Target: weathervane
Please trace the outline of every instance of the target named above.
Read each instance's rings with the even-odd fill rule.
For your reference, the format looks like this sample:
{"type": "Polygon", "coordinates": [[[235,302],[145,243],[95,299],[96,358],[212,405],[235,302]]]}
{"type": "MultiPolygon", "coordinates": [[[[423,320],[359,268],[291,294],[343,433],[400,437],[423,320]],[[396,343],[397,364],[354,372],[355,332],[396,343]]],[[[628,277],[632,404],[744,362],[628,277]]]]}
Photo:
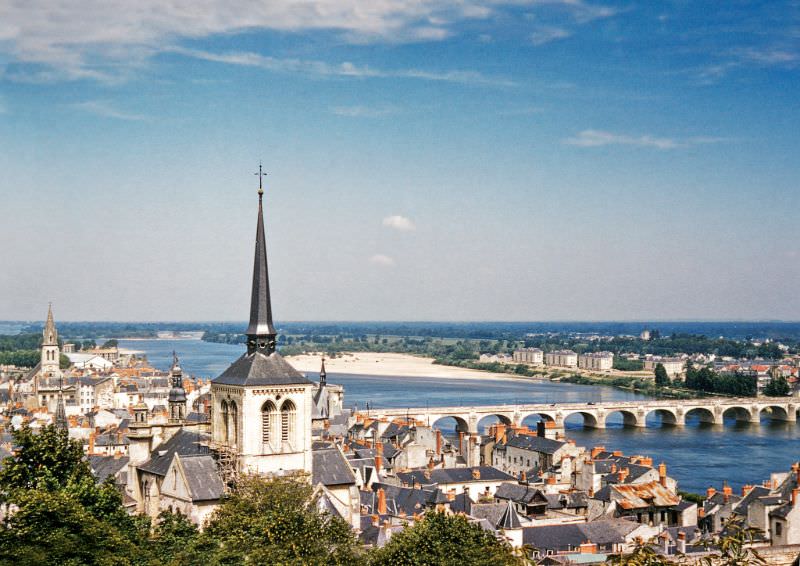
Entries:
{"type": "Polygon", "coordinates": [[[259,166],[259,170],[257,173],[253,173],[259,177],[259,189],[258,193],[260,198],[264,193],[263,189],[262,180],[264,176],[268,176],[266,175],[268,174],[262,171],[262,165],[260,161],[259,166]]]}

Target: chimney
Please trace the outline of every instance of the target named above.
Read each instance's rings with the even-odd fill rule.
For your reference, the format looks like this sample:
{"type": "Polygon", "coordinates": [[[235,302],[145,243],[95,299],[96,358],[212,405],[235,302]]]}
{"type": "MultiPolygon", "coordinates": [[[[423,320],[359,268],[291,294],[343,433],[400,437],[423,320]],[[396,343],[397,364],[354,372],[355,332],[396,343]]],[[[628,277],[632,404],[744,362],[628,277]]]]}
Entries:
{"type": "Polygon", "coordinates": [[[591,458],[593,459],[597,457],[600,453],[605,451],[605,447],[603,446],[596,446],[592,448],[591,454],[591,458]]]}
{"type": "Polygon", "coordinates": [[[619,450],[617,450],[613,452],[613,456],[616,457],[621,457],[623,456],[623,452],[619,450]]]}
{"type": "Polygon", "coordinates": [[[380,522],[379,520],[379,516],[375,514],[374,513],[371,517],[372,525],[375,526],[379,526],[380,522]]]}
{"type": "Polygon", "coordinates": [[[378,512],[381,516],[387,514],[387,510],[386,497],[385,492],[383,488],[379,488],[377,493],[378,497],[378,512]]]}
{"type": "Polygon", "coordinates": [[[548,476],[546,479],[546,484],[549,485],[555,485],[556,483],[556,478],[552,476],[548,476]]]}
{"type": "Polygon", "coordinates": [[[706,494],[706,498],[709,499],[711,499],[716,493],[716,489],[713,487],[709,487],[707,490],[706,494]]]}
{"type": "Polygon", "coordinates": [[[594,554],[597,552],[597,548],[596,544],[592,543],[588,540],[579,546],[579,554],[594,554]]]}
{"type": "Polygon", "coordinates": [[[701,519],[705,517],[705,509],[702,507],[698,507],[698,519],[699,517],[701,519]]]}
{"type": "Polygon", "coordinates": [[[500,423],[496,423],[496,432],[495,439],[497,442],[501,442],[505,437],[506,432],[506,428],[505,424],[500,423]]]}
{"type": "Polygon", "coordinates": [[[481,476],[481,473],[479,468],[473,468],[472,471],[472,478],[476,480],[479,480],[481,476]]]}
{"type": "Polygon", "coordinates": [[[742,497],[744,497],[752,490],[753,486],[748,484],[744,485],[743,484],[741,491],[742,497]]]}
{"type": "Polygon", "coordinates": [[[677,552],[681,554],[686,554],[686,537],[685,532],[682,531],[677,534],[677,552]]]}
{"type": "Polygon", "coordinates": [[[791,498],[792,506],[794,507],[797,505],[798,501],[798,493],[800,493],[800,488],[794,488],[792,491],[791,498]]]}
{"type": "Polygon", "coordinates": [[[732,494],[732,488],[728,485],[727,484],[723,486],[723,489],[724,503],[728,503],[732,494]]]}
{"type": "Polygon", "coordinates": [[[659,474],[659,481],[662,487],[667,487],[667,465],[663,462],[660,463],[658,468],[659,474]]]}
{"type": "Polygon", "coordinates": [[[526,472],[523,470],[521,473],[520,478],[520,482],[525,482],[527,481],[526,472]]]}
{"type": "Polygon", "coordinates": [[[436,454],[440,456],[441,456],[442,452],[442,437],[441,430],[437,429],[436,430],[436,454]]]}
{"type": "Polygon", "coordinates": [[[800,487],[800,463],[798,463],[798,467],[796,471],[796,475],[795,480],[796,478],[796,482],[800,487]]]}
{"type": "Polygon", "coordinates": [[[621,469],[618,473],[618,480],[620,483],[624,483],[624,482],[627,477],[629,473],[629,468],[623,468],[625,469],[621,469]]]}
{"type": "Polygon", "coordinates": [[[463,446],[464,432],[459,430],[458,434],[459,440],[459,454],[463,456],[463,446]]]}
{"type": "Polygon", "coordinates": [[[431,457],[427,465],[428,470],[430,470],[434,469],[435,465],[434,459],[431,457]]]}
{"type": "Polygon", "coordinates": [[[375,468],[376,472],[380,473],[382,469],[382,450],[378,451],[377,451],[374,459],[375,461],[375,468]]]}
{"type": "Polygon", "coordinates": [[[614,474],[617,472],[617,468],[616,463],[612,463],[611,468],[610,474],[614,474]]]}
{"type": "Polygon", "coordinates": [[[89,456],[94,454],[95,444],[95,432],[93,432],[89,434],[88,452],[89,456]]]}

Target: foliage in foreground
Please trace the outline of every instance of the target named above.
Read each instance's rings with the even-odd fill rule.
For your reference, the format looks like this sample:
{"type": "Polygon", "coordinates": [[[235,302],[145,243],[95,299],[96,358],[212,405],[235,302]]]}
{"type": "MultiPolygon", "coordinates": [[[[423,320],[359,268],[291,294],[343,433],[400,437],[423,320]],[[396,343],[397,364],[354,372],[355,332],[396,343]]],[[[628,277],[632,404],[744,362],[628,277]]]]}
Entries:
{"type": "Polygon", "coordinates": [[[437,512],[426,514],[423,519],[392,537],[386,546],[372,552],[370,563],[376,566],[437,566],[463,566],[468,564],[478,566],[496,566],[525,564],[522,560],[516,556],[509,545],[497,540],[493,534],[467,522],[463,516],[450,516],[437,512]]]}

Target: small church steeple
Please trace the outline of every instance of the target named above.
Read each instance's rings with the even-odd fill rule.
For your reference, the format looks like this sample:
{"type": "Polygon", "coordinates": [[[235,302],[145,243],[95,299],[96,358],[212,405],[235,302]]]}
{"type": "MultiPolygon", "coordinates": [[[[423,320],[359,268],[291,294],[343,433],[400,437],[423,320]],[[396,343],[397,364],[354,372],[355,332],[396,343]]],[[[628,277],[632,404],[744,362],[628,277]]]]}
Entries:
{"type": "Polygon", "coordinates": [[[58,398],[54,422],[56,428],[63,431],[68,431],[69,425],[66,415],[63,394],[63,377],[59,377],[59,383],[58,398]]]}
{"type": "Polygon", "coordinates": [[[52,311],[52,303],[49,303],[48,309],[48,313],[43,333],[43,346],[58,346],[58,336],[52,311]]]}
{"type": "Polygon", "coordinates": [[[321,359],[321,367],[319,375],[319,384],[320,388],[325,387],[326,383],[326,379],[327,375],[325,367],[325,359],[323,356],[321,359]]]}
{"type": "Polygon", "coordinates": [[[262,181],[264,174],[261,165],[259,165],[259,191],[258,215],[250,312],[250,319],[246,334],[248,338],[247,345],[248,353],[260,352],[266,355],[270,355],[276,351],[276,339],[277,333],[273,325],[270,294],[263,214],[263,186],[262,181]]]}
{"type": "Polygon", "coordinates": [[[58,335],[54,320],[52,309],[52,304],[49,304],[47,318],[44,326],[40,360],[40,376],[50,379],[60,376],[60,351],[58,343],[58,335]]]}
{"type": "Polygon", "coordinates": [[[173,350],[173,364],[171,370],[171,388],[168,395],[169,415],[169,421],[172,423],[180,423],[185,419],[186,403],[187,399],[185,390],[183,386],[183,379],[182,372],[176,352],[173,350]]]}

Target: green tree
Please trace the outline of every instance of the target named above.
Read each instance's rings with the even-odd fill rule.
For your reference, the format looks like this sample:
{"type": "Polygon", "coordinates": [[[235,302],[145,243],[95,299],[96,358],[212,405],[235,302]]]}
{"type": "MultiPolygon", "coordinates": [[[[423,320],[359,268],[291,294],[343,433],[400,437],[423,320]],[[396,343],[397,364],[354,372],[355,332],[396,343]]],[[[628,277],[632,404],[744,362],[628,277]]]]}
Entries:
{"type": "Polygon", "coordinates": [[[256,476],[244,476],[238,483],[233,493],[215,510],[193,549],[187,550],[190,563],[192,553],[213,564],[321,564],[353,566],[364,563],[364,557],[350,526],[340,518],[318,513],[314,505],[312,488],[303,474],[268,479],[256,476]]]}
{"type": "Polygon", "coordinates": [[[655,368],[655,384],[660,387],[668,386],[671,382],[664,366],[660,363],[658,363],[655,368]]]}
{"type": "Polygon", "coordinates": [[[450,516],[436,512],[427,514],[413,525],[394,535],[385,546],[372,552],[370,558],[370,563],[374,566],[392,566],[396,565],[413,566],[495,566],[524,564],[524,560],[516,555],[509,545],[500,541],[492,534],[475,525],[470,524],[463,516],[450,516]]]}
{"type": "Polygon", "coordinates": [[[109,339],[102,344],[101,348],[114,348],[118,347],[118,340],[116,339],[109,339]]]}
{"type": "Polygon", "coordinates": [[[81,445],[69,439],[67,433],[52,426],[45,427],[37,434],[26,426],[13,433],[17,449],[15,455],[6,458],[0,471],[0,490],[3,502],[15,506],[16,510],[5,517],[0,528],[0,563],[41,564],[133,564],[146,561],[147,550],[138,545],[147,539],[149,520],[131,517],[122,506],[122,496],[111,480],[97,486],[83,455],[81,445]]]}
{"type": "Polygon", "coordinates": [[[777,375],[768,382],[764,389],[764,394],[768,396],[780,397],[790,395],[791,389],[786,379],[783,375],[777,375]]]}

